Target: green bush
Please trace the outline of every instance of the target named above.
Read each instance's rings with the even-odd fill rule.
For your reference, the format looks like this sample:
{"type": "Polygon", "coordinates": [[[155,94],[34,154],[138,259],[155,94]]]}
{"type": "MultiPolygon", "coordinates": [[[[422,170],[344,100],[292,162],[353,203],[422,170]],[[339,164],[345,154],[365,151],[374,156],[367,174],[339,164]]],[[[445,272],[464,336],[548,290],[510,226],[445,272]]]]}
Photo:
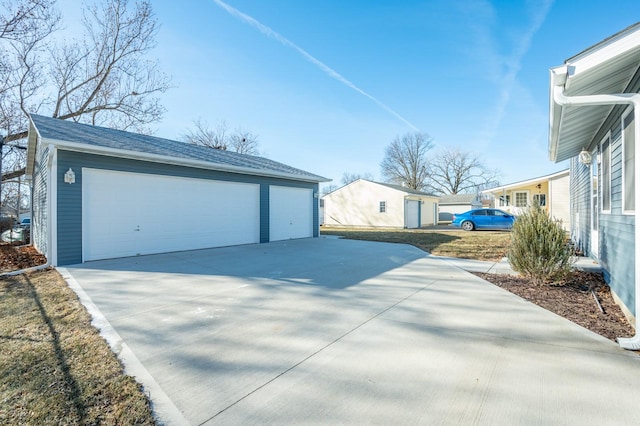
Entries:
{"type": "Polygon", "coordinates": [[[571,267],[571,250],[567,242],[567,237],[560,221],[552,219],[541,206],[532,206],[516,219],[512,231],[511,242],[508,253],[508,259],[513,269],[524,276],[532,278],[535,284],[547,283],[561,278],[569,272],[571,267]]]}

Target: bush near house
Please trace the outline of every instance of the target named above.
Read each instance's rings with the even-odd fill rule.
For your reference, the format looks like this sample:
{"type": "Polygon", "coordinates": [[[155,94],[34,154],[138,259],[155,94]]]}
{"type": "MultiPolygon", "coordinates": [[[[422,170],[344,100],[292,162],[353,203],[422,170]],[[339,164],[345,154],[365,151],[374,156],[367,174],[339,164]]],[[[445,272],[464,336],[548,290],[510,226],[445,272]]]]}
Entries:
{"type": "Polygon", "coordinates": [[[560,221],[554,220],[542,207],[535,205],[530,207],[517,218],[512,229],[511,242],[508,252],[508,259],[513,269],[524,276],[532,279],[534,283],[538,285],[560,279],[567,275],[571,269],[571,250],[567,243],[567,237],[560,221]]]}

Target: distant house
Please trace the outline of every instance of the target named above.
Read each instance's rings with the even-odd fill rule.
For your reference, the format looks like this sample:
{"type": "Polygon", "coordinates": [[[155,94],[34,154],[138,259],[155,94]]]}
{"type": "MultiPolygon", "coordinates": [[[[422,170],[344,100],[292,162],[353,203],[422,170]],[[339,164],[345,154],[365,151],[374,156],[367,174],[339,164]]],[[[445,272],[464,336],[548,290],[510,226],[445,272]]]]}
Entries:
{"type": "Polygon", "coordinates": [[[519,214],[528,206],[536,204],[545,208],[551,217],[561,220],[565,229],[569,230],[570,219],[569,208],[569,169],[559,172],[527,180],[501,186],[483,191],[483,194],[490,194],[493,198],[492,206],[513,214],[519,214]]]}
{"type": "Polygon", "coordinates": [[[638,318],[640,311],[640,229],[638,222],[640,211],[635,205],[635,200],[640,198],[640,162],[635,159],[640,135],[640,22],[565,60],[564,64],[550,69],[550,113],[549,156],[554,163],[570,159],[570,219],[572,239],[585,253],[599,261],[614,296],[630,319],[635,322],[636,335],[632,338],[619,339],[620,346],[629,349],[640,349],[638,318]]]}
{"type": "Polygon", "coordinates": [[[450,195],[446,195],[440,196],[438,206],[439,214],[438,221],[442,223],[451,222],[454,214],[463,213],[472,209],[483,208],[483,202],[482,197],[477,194],[452,194],[450,195]]]}
{"type": "Polygon", "coordinates": [[[360,179],[323,196],[324,225],[331,226],[389,227],[398,228],[416,228],[437,224],[438,197],[422,192],[400,186],[360,179]]]}
{"type": "Polygon", "coordinates": [[[67,265],[102,259],[205,248],[266,242],[318,236],[318,185],[327,179],[269,159],[203,147],[165,139],[35,115],[31,115],[28,142],[27,174],[33,178],[33,192],[32,240],[34,245],[54,265],[67,265]]]}

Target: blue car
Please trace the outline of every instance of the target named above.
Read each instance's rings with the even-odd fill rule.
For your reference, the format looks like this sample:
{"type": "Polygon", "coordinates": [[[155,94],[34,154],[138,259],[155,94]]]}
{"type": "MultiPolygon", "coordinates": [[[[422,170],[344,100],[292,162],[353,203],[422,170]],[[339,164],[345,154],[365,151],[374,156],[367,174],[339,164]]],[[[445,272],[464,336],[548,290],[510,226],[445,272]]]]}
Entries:
{"type": "Polygon", "coordinates": [[[459,214],[454,214],[453,217],[452,226],[460,227],[466,231],[471,231],[479,229],[511,229],[515,220],[515,216],[498,209],[475,209],[459,214]]]}

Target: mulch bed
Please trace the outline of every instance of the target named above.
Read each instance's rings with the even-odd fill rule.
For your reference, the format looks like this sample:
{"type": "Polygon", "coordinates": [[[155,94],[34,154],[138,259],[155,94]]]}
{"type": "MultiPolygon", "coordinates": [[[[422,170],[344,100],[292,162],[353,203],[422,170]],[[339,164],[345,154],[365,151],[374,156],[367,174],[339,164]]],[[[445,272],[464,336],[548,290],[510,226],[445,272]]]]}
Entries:
{"type": "Polygon", "coordinates": [[[6,272],[18,270],[34,266],[45,264],[47,260],[45,256],[39,253],[31,246],[17,246],[6,243],[0,243],[0,272],[6,272]]]}
{"type": "Polygon", "coordinates": [[[527,300],[594,332],[614,341],[619,337],[630,337],[635,334],[620,308],[613,300],[608,286],[600,273],[573,271],[571,275],[562,282],[536,286],[527,278],[509,275],[476,273],[476,275],[527,300]],[[592,289],[596,296],[603,311],[602,313],[593,295],[592,289]]]}

